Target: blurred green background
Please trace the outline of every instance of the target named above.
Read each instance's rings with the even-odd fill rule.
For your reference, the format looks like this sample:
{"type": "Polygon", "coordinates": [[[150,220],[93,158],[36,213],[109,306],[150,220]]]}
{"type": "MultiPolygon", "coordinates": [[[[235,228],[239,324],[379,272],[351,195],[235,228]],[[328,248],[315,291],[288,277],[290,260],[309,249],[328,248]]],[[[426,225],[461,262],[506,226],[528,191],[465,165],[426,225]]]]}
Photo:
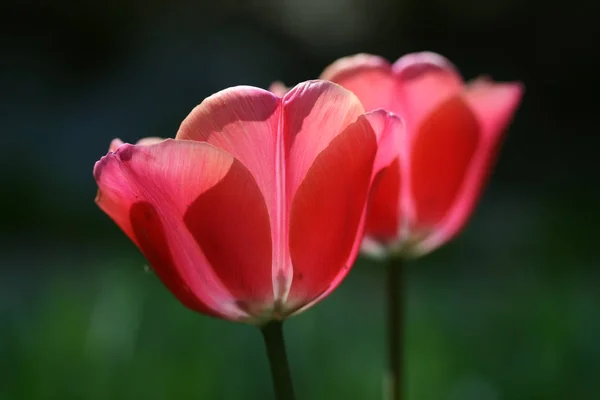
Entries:
{"type": "MultiPolygon", "coordinates": [[[[206,96],[229,85],[246,84],[265,87],[278,78],[289,84],[316,77],[335,58],[359,52],[379,53],[392,61],[404,53],[428,49],[449,57],[469,79],[483,72],[499,80],[522,80],[526,87],[524,102],[511,127],[491,184],[464,234],[432,255],[408,265],[407,400],[596,399],[600,390],[600,261],[598,255],[599,202],[597,97],[593,89],[600,66],[591,38],[600,36],[592,2],[567,6],[547,1],[543,7],[514,0],[471,1],[467,0],[359,0],[169,1],[109,0],[101,2],[65,0],[52,2],[8,0],[0,5],[0,127],[3,149],[0,165],[1,208],[0,256],[0,399],[271,399],[272,389],[261,337],[256,329],[195,315],[180,305],[145,267],[145,261],[115,225],[95,206],[92,168],[115,136],[130,142],[146,136],[173,136],[185,115],[206,96]]],[[[329,299],[285,324],[298,399],[381,399],[384,353],[383,267],[362,258],[340,288],[329,299]]]]}

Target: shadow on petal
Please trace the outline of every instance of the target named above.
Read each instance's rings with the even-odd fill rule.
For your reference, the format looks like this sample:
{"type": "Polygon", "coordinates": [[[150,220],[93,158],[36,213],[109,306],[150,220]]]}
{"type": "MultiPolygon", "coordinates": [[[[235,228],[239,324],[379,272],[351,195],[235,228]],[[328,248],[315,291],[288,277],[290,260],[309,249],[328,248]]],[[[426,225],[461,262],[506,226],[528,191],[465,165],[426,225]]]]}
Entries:
{"type": "MultiPolygon", "coordinates": [[[[202,250],[215,273],[239,304],[245,304],[244,308],[250,311],[254,308],[259,308],[273,301],[272,266],[272,243],[269,217],[264,198],[256,182],[250,173],[239,161],[235,160],[227,174],[215,185],[197,197],[189,206],[184,216],[184,223],[202,250]]],[[[257,309],[251,314],[261,311],[257,309]]]]}

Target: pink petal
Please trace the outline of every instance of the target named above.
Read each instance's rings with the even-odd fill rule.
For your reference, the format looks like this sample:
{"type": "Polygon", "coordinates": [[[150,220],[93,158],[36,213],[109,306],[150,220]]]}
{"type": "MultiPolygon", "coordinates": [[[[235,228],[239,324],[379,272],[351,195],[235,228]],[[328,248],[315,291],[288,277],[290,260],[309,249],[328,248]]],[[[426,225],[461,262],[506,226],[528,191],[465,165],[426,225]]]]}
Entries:
{"type": "Polygon", "coordinates": [[[397,158],[390,166],[379,172],[374,181],[369,198],[365,233],[381,242],[385,242],[396,237],[398,233],[400,225],[400,194],[401,186],[400,163],[399,158],[397,158]]]}
{"type": "Polygon", "coordinates": [[[448,215],[434,234],[421,244],[421,252],[430,251],[449,240],[461,230],[472,213],[488,180],[492,168],[498,153],[504,132],[511,120],[522,97],[523,87],[520,83],[507,83],[495,84],[482,79],[469,86],[464,96],[469,106],[473,110],[481,128],[481,138],[474,156],[465,174],[464,182],[448,215]]]}
{"type": "Polygon", "coordinates": [[[280,270],[285,268],[281,265],[285,256],[280,254],[282,250],[286,250],[282,224],[284,212],[281,205],[283,189],[280,180],[284,154],[283,137],[280,133],[281,115],[281,99],[266,90],[245,86],[240,86],[221,91],[207,98],[188,115],[181,125],[176,138],[183,140],[205,141],[230,153],[250,171],[265,199],[270,221],[270,229],[273,240],[273,252],[272,259],[275,264],[273,272],[273,284],[278,285],[280,270]]]}
{"type": "Polygon", "coordinates": [[[121,139],[117,138],[116,138],[112,140],[109,146],[109,152],[115,152],[120,146],[124,144],[124,143],[121,139]]]}
{"type": "Polygon", "coordinates": [[[413,139],[411,147],[410,174],[412,192],[416,214],[416,220],[412,229],[420,233],[431,231],[446,215],[452,206],[465,179],[465,175],[473,159],[481,139],[481,131],[475,116],[461,96],[457,96],[448,100],[437,108],[423,123],[413,139]]]}
{"type": "Polygon", "coordinates": [[[289,90],[289,89],[283,82],[279,81],[275,81],[270,85],[269,90],[271,92],[275,95],[279,97],[283,97],[289,90]]]}
{"type": "Polygon", "coordinates": [[[251,172],[268,202],[269,208],[273,207],[276,173],[274,166],[276,162],[274,150],[277,146],[281,101],[277,96],[265,90],[257,88],[244,86],[240,86],[226,89],[207,98],[189,114],[183,121],[175,139],[207,142],[226,151],[241,162],[251,172]]]}
{"type": "Polygon", "coordinates": [[[185,225],[196,240],[214,271],[235,299],[240,307],[253,315],[260,315],[266,308],[272,306],[274,298],[271,267],[272,263],[272,243],[269,218],[265,202],[255,180],[250,173],[239,161],[235,160],[226,176],[221,181],[198,197],[189,205],[184,217],[185,225]]]}
{"type": "Polygon", "coordinates": [[[391,110],[404,117],[408,125],[409,131],[416,131],[425,118],[447,99],[461,92],[463,84],[462,78],[451,62],[442,56],[431,52],[410,53],[397,60],[392,67],[394,75],[398,82],[396,95],[399,106],[391,110]]]}
{"type": "MultiPolygon", "coordinates": [[[[164,140],[163,138],[155,137],[146,137],[148,138],[143,138],[139,140],[136,144],[141,145],[149,145],[154,144],[160,142],[164,140]]],[[[124,143],[120,138],[116,138],[111,141],[109,148],[110,153],[111,152],[115,152],[120,146],[124,144],[124,143]]]]}
{"type": "Polygon", "coordinates": [[[288,156],[286,162],[286,181],[288,204],[290,204],[296,192],[316,158],[331,142],[334,138],[342,133],[346,127],[357,120],[364,110],[358,98],[342,87],[331,82],[315,80],[302,83],[293,88],[283,99],[284,107],[284,113],[283,117],[285,137],[284,141],[288,156]]]}
{"type": "MultiPolygon", "coordinates": [[[[211,308],[201,297],[196,295],[182,276],[177,270],[171,249],[168,244],[168,235],[157,209],[150,203],[146,201],[138,201],[131,204],[129,210],[129,223],[131,227],[133,240],[164,285],[186,306],[191,309],[205,314],[217,317],[226,317],[218,310],[211,308]]],[[[99,205],[108,213],[106,205],[99,205]]]]}
{"type": "MultiPolygon", "coordinates": [[[[387,168],[397,160],[398,154],[399,143],[405,135],[404,125],[400,118],[392,114],[380,109],[366,114],[360,117],[358,121],[361,123],[368,122],[375,136],[378,148],[373,164],[371,175],[371,188],[383,169],[387,168]]],[[[328,296],[343,280],[351,268],[341,268],[328,285],[327,289],[317,296],[310,302],[293,313],[298,314],[311,307],[322,299],[328,296]]],[[[365,228],[365,221],[367,214],[367,207],[363,207],[363,211],[357,228],[355,238],[346,262],[344,265],[351,266],[354,262],[359,252],[365,228]]],[[[393,225],[396,222],[391,221],[393,225]]]]}
{"type": "Polygon", "coordinates": [[[353,260],[349,260],[349,256],[357,239],[361,234],[360,229],[377,149],[377,138],[364,116],[345,129],[342,134],[336,136],[324,150],[315,159],[297,191],[292,204],[290,216],[290,252],[294,270],[294,276],[288,299],[290,307],[305,305],[325,292],[329,292],[337,286],[350,268],[353,260]]]}
{"type": "Polygon", "coordinates": [[[401,143],[406,140],[406,133],[403,121],[397,115],[378,110],[366,115],[374,131],[380,139],[377,157],[374,168],[374,180],[370,191],[366,225],[366,234],[386,241],[393,239],[397,236],[400,222],[400,190],[402,178],[400,174],[401,168],[401,143]]]}
{"type": "MultiPolygon", "coordinates": [[[[284,125],[286,146],[289,150],[286,162],[286,204],[289,216],[293,201],[299,188],[318,155],[329,146],[332,140],[339,135],[365,111],[358,98],[349,91],[340,86],[327,81],[317,80],[303,83],[296,86],[284,97],[284,125]]],[[[288,292],[292,283],[291,278],[286,287],[288,292]]],[[[289,254],[290,266],[294,263],[289,254]]],[[[288,219],[285,226],[291,226],[288,219]]]]}
{"type": "Polygon", "coordinates": [[[159,143],[165,140],[164,138],[156,137],[147,137],[139,140],[136,144],[139,145],[145,145],[145,146],[154,144],[159,143]]]}
{"type": "Polygon", "coordinates": [[[491,82],[486,79],[479,79],[467,86],[465,98],[471,108],[482,126],[483,135],[486,137],[495,137],[491,140],[496,140],[504,131],[510,122],[519,104],[523,94],[524,88],[521,83],[495,83],[491,82]]]}
{"type": "Polygon", "coordinates": [[[373,172],[375,176],[382,169],[387,167],[400,156],[402,156],[402,147],[407,138],[407,134],[405,124],[402,118],[395,114],[381,109],[365,113],[365,116],[372,128],[377,138],[378,146],[378,150],[373,172]]]}
{"type": "Polygon", "coordinates": [[[360,100],[365,110],[370,111],[381,108],[391,111],[397,111],[398,107],[396,100],[397,94],[397,83],[392,74],[391,64],[386,60],[377,56],[366,54],[359,54],[353,56],[342,58],[336,61],[324,70],[320,78],[334,82],[353,92],[360,100]]]}
{"type": "Polygon", "coordinates": [[[168,288],[187,306],[197,311],[230,319],[249,318],[247,310],[239,307],[268,301],[272,298],[269,226],[264,201],[249,172],[227,153],[208,144],[168,139],[158,144],[147,146],[122,145],[115,153],[109,153],[96,164],[94,174],[99,187],[98,204],[135,242],[168,288]],[[229,253],[222,252],[215,256],[215,247],[227,248],[229,253]],[[253,209],[252,215],[241,215],[249,206],[253,209]],[[246,260],[236,264],[225,264],[231,260],[246,260]],[[239,201],[234,206],[230,203],[233,196],[239,201]],[[240,289],[241,285],[248,285],[242,294],[240,289]],[[201,224],[205,232],[199,233],[201,224]]]}
{"type": "MultiPolygon", "coordinates": [[[[288,152],[286,163],[286,187],[287,205],[290,221],[285,225],[289,227],[290,259],[293,269],[292,287],[288,286],[289,294],[287,307],[293,308],[314,299],[322,290],[302,293],[302,280],[306,274],[311,274],[305,279],[309,286],[311,281],[319,281],[333,290],[344,276],[338,277],[341,271],[345,277],[348,269],[332,266],[330,270],[325,269],[316,273],[302,269],[294,260],[292,238],[294,227],[292,217],[300,188],[305,185],[311,171],[315,171],[317,162],[330,147],[344,131],[363,114],[364,110],[357,97],[341,86],[322,80],[302,83],[293,88],[284,98],[284,129],[288,152]]],[[[362,225],[353,233],[345,233],[352,236],[357,243],[357,250],[350,261],[351,253],[346,252],[345,257],[348,262],[343,265],[351,265],[358,251],[358,231],[362,232],[362,225]]],[[[338,179],[334,170],[323,171],[324,179],[338,179]]],[[[321,249],[328,254],[321,257],[336,256],[334,249],[335,245],[330,242],[331,250],[321,249]]],[[[311,233],[313,237],[322,235],[320,228],[313,226],[316,230],[311,233]]],[[[313,205],[321,204],[320,198],[313,205]]],[[[330,229],[336,229],[335,225],[330,225],[330,229]]],[[[374,134],[369,126],[369,133],[374,134]]],[[[361,125],[367,125],[364,120],[361,125]]]]}
{"type": "MultiPolygon", "coordinates": [[[[284,128],[287,153],[285,178],[287,219],[285,223],[291,236],[292,227],[290,218],[299,186],[303,185],[309,171],[314,165],[316,159],[350,124],[355,122],[359,116],[363,114],[364,110],[358,98],[349,91],[340,86],[327,81],[317,80],[299,84],[285,95],[283,100],[284,106],[284,128]]],[[[295,275],[297,270],[292,255],[288,254],[290,268],[289,273],[295,275]]],[[[296,278],[292,278],[287,283],[284,293],[289,292],[290,286],[296,278]]],[[[312,298],[303,298],[305,302],[312,298]]],[[[284,243],[291,243],[289,238],[284,243]]]]}

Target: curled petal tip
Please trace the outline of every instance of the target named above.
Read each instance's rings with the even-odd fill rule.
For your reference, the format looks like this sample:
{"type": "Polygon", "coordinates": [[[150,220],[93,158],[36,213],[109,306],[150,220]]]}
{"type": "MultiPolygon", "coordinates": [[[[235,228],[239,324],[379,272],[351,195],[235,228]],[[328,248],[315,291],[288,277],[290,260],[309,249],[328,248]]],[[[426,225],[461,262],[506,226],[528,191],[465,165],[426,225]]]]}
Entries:
{"type": "Polygon", "coordinates": [[[102,156],[94,165],[93,172],[94,179],[98,182],[99,182],[101,177],[102,171],[105,165],[109,160],[109,159],[113,157],[115,153],[110,151],[106,155],[102,156]]]}
{"type": "MultiPolygon", "coordinates": [[[[166,139],[164,139],[159,137],[147,137],[139,140],[136,144],[137,145],[145,145],[143,146],[155,144],[161,142],[166,139]]],[[[109,152],[115,153],[121,146],[125,144],[120,138],[116,138],[111,141],[111,142],[109,146],[109,152]]]]}
{"type": "Polygon", "coordinates": [[[381,169],[392,163],[399,154],[401,141],[405,133],[405,124],[402,118],[396,114],[382,109],[376,109],[365,114],[360,118],[365,118],[369,123],[373,130],[377,138],[378,146],[379,146],[374,169],[375,174],[381,169]]]}
{"type": "Polygon", "coordinates": [[[121,139],[117,138],[116,138],[112,140],[109,146],[109,152],[115,152],[120,146],[124,144],[124,143],[121,139]]]}

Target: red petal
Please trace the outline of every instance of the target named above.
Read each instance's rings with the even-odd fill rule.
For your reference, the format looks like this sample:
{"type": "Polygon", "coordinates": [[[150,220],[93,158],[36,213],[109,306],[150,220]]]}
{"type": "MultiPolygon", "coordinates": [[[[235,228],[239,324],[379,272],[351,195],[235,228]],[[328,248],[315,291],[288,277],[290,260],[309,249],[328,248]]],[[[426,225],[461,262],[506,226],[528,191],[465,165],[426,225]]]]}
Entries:
{"type": "Polygon", "coordinates": [[[523,88],[521,84],[517,83],[496,84],[485,80],[480,80],[469,86],[464,98],[474,112],[481,127],[481,138],[475,154],[466,172],[464,182],[451,209],[444,220],[433,235],[419,246],[422,253],[430,251],[449,240],[461,230],[475,207],[483,189],[488,179],[499,150],[503,134],[513,115],[521,99],[523,88]]]}
{"type": "Polygon", "coordinates": [[[416,219],[414,228],[418,231],[430,231],[444,218],[452,206],[465,179],[466,173],[473,158],[480,140],[480,127],[474,115],[462,98],[458,96],[445,102],[426,119],[417,133],[411,146],[410,175],[412,192],[416,211],[416,219]]]}
{"type": "Polygon", "coordinates": [[[221,91],[207,98],[189,114],[183,122],[177,134],[176,139],[200,141],[210,143],[226,151],[241,162],[250,172],[254,177],[265,197],[273,220],[276,200],[276,152],[280,114],[281,99],[266,90],[244,86],[240,86],[221,91]]]}
{"type": "MultiPolygon", "coordinates": [[[[371,183],[383,168],[390,166],[398,156],[399,143],[405,136],[404,125],[400,118],[383,110],[376,110],[359,117],[360,123],[368,122],[375,135],[378,147],[371,176],[371,183]]],[[[332,280],[327,289],[301,308],[293,313],[298,314],[314,305],[327,296],[338,286],[350,270],[346,268],[342,268],[332,280]]],[[[363,210],[352,247],[347,259],[346,265],[353,264],[360,249],[365,225],[366,207],[363,210]]]]}
{"type": "Polygon", "coordinates": [[[357,236],[361,234],[359,227],[363,214],[377,148],[376,136],[365,118],[361,118],[334,139],[325,150],[318,155],[298,189],[292,204],[290,219],[290,249],[294,270],[294,277],[288,299],[289,307],[305,305],[323,293],[331,290],[339,284],[354,260],[348,260],[357,236]]]}
{"type": "Polygon", "coordinates": [[[397,93],[399,107],[392,110],[403,116],[407,123],[410,132],[415,132],[423,122],[425,118],[447,99],[461,92],[463,84],[462,78],[450,61],[438,54],[429,52],[410,53],[397,60],[393,66],[393,73],[399,83],[397,93]]]}
{"type": "Polygon", "coordinates": [[[406,140],[406,133],[404,124],[400,118],[393,114],[378,110],[365,115],[379,139],[379,145],[374,170],[375,174],[370,193],[366,225],[366,234],[385,243],[397,238],[400,224],[400,191],[402,178],[401,171],[401,161],[405,158],[401,146],[406,140]]]}
{"type": "Polygon", "coordinates": [[[271,265],[272,244],[268,213],[264,199],[255,181],[249,172],[237,159],[225,177],[214,186],[200,195],[188,208],[184,217],[185,224],[206,256],[214,271],[243,309],[254,315],[258,315],[265,310],[265,305],[271,306],[273,302],[273,291],[271,265]]]}
{"type": "Polygon", "coordinates": [[[399,157],[388,167],[380,171],[374,179],[370,194],[367,215],[367,220],[365,230],[366,234],[382,242],[386,242],[397,237],[400,224],[400,190],[401,186],[400,165],[399,157]]]}
{"type": "Polygon", "coordinates": [[[288,202],[290,205],[297,189],[302,183],[309,169],[313,164],[318,155],[328,146],[335,137],[339,135],[365,111],[357,97],[340,86],[326,81],[310,81],[295,86],[284,98],[284,119],[285,145],[288,154],[286,162],[286,182],[288,202]]]}
{"type": "Polygon", "coordinates": [[[524,89],[522,84],[518,83],[495,83],[491,82],[486,79],[478,79],[467,87],[465,98],[471,108],[482,126],[483,135],[493,140],[497,140],[497,136],[501,136],[507,126],[510,122],[519,104],[523,94],[524,89]]]}
{"type": "Polygon", "coordinates": [[[382,169],[390,165],[403,151],[403,143],[407,140],[404,120],[392,113],[387,112],[384,110],[380,109],[364,114],[372,128],[377,138],[378,144],[378,150],[374,168],[374,174],[376,174],[382,169]]]}
{"type": "Polygon", "coordinates": [[[380,108],[397,112],[396,91],[396,81],[392,74],[390,63],[386,60],[377,56],[366,54],[359,54],[352,56],[343,58],[338,60],[325,69],[320,78],[334,82],[353,92],[360,100],[366,111],[370,111],[380,108]]]}
{"type": "Polygon", "coordinates": [[[168,239],[162,221],[155,207],[147,201],[140,201],[131,205],[129,219],[132,227],[134,240],[142,253],[157,275],[168,289],[186,306],[191,309],[213,316],[221,316],[218,311],[212,309],[202,302],[199,297],[194,294],[186,282],[176,270],[172,254],[168,245],[168,239]]]}
{"type": "MultiPolygon", "coordinates": [[[[236,319],[248,316],[239,306],[229,290],[223,283],[198,244],[205,245],[204,237],[194,238],[183,221],[186,216],[194,213],[198,204],[203,202],[214,207],[211,211],[217,215],[224,215],[232,210],[224,209],[231,204],[215,201],[215,193],[237,194],[238,198],[244,198],[242,204],[256,206],[256,215],[250,221],[246,219],[239,220],[236,229],[230,228],[234,238],[228,238],[225,246],[235,242],[236,246],[247,252],[244,257],[254,260],[260,258],[270,244],[269,237],[259,248],[250,250],[240,243],[246,240],[250,230],[256,229],[260,238],[264,237],[264,226],[269,224],[263,212],[262,221],[258,198],[262,198],[248,172],[228,154],[208,144],[169,140],[149,146],[122,145],[116,153],[110,153],[97,163],[94,172],[100,191],[98,204],[137,244],[165,284],[183,303],[200,312],[219,315],[224,318],[236,319]],[[247,223],[255,224],[249,228],[247,223]]],[[[219,235],[225,227],[215,226],[216,220],[207,220],[204,228],[219,235]]],[[[258,302],[273,294],[268,278],[258,302]]],[[[253,285],[247,293],[255,295],[258,290],[253,285]]],[[[270,273],[270,259],[266,266],[261,267],[270,273]]],[[[186,219],[187,225],[197,227],[186,219]]],[[[225,275],[230,273],[219,271],[225,275]]],[[[211,254],[212,261],[216,258],[211,254]]]]}
{"type": "MultiPolygon", "coordinates": [[[[363,114],[364,110],[358,98],[349,91],[338,85],[325,81],[310,81],[298,85],[289,92],[284,98],[284,128],[287,153],[285,181],[286,191],[286,207],[288,211],[288,220],[292,207],[292,203],[299,187],[303,184],[308,172],[321,152],[352,123],[356,121],[359,116],[363,114]]],[[[287,285],[282,292],[284,296],[289,290],[292,279],[288,279],[287,285]]],[[[291,278],[293,259],[290,259],[288,273],[291,278]]],[[[285,227],[292,227],[286,219],[285,227]]],[[[286,238],[285,243],[290,243],[286,238]]]]}
{"type": "Polygon", "coordinates": [[[240,86],[221,91],[209,97],[193,110],[183,122],[176,137],[183,140],[205,141],[230,153],[250,171],[265,199],[270,222],[270,230],[272,239],[273,283],[277,284],[287,250],[283,234],[283,227],[285,211],[282,207],[285,202],[281,181],[284,153],[283,135],[280,131],[282,102],[280,98],[265,90],[246,86],[240,86]]]}

